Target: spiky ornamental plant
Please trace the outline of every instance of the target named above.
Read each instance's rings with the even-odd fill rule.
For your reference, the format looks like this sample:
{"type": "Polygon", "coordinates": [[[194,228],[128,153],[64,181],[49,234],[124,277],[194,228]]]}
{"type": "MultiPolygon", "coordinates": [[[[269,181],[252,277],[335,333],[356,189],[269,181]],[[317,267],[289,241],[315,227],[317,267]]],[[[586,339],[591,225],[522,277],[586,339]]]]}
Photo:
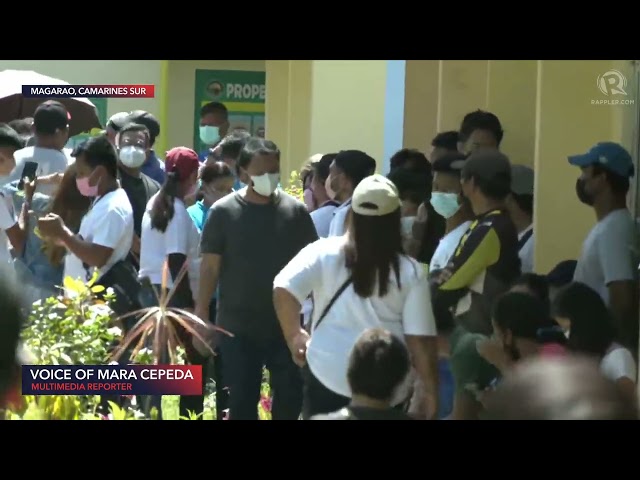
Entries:
{"type": "Polygon", "coordinates": [[[210,344],[213,335],[217,333],[233,336],[230,332],[202,320],[189,311],[169,306],[177,287],[185,276],[188,270],[188,262],[184,263],[171,289],[167,288],[169,276],[168,262],[165,261],[163,267],[161,292],[154,291],[158,305],[138,310],[119,317],[120,322],[133,317],[138,319],[137,323],[129,331],[115,350],[111,360],[116,362],[127,351],[134,341],[138,340],[129,358],[135,358],[142,349],[147,347],[150,339],[153,360],[153,364],[165,363],[163,354],[168,353],[169,361],[172,365],[178,363],[178,347],[185,348],[177,332],[177,326],[181,327],[208,350],[211,354],[215,354],[210,344]]]}

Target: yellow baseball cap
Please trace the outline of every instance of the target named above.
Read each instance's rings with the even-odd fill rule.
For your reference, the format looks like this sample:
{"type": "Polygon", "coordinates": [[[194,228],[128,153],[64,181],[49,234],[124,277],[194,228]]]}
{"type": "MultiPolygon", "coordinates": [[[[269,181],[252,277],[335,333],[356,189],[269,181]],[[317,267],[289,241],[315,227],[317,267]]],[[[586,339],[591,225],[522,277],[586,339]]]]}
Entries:
{"type": "Polygon", "coordinates": [[[365,216],[383,216],[393,213],[401,207],[401,202],[397,188],[390,180],[383,176],[378,174],[374,174],[362,180],[358,185],[354,191],[352,199],[352,209],[354,213],[365,216]]]}

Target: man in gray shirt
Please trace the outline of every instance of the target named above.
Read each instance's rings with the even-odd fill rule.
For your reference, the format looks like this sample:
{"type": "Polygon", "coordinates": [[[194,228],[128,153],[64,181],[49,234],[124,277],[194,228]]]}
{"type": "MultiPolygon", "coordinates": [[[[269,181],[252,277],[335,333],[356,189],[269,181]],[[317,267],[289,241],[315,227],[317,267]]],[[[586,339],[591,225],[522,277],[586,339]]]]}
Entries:
{"type": "Polygon", "coordinates": [[[626,204],[626,198],[629,188],[629,180],[635,174],[631,155],[621,146],[612,142],[603,142],[595,145],[588,153],[569,157],[570,164],[580,167],[582,172],[576,183],[576,193],[581,202],[593,208],[598,221],[586,237],[575,271],[574,280],[586,284],[600,294],[613,313],[620,341],[636,353],[638,338],[638,274],[638,238],[635,224],[626,204]]]}
{"type": "Polygon", "coordinates": [[[201,244],[202,261],[196,314],[206,322],[209,317],[209,302],[219,283],[217,325],[233,333],[234,337],[222,336],[219,347],[223,362],[224,385],[229,387],[229,419],[257,419],[257,405],[259,401],[263,365],[269,369],[271,387],[273,394],[272,418],[276,420],[297,419],[300,413],[302,400],[302,382],[298,367],[294,364],[278,323],[272,300],[272,283],[278,272],[304,247],[317,239],[316,230],[304,204],[276,188],[280,179],[280,153],[275,143],[259,138],[252,138],[244,146],[238,159],[238,167],[251,181],[247,187],[225,197],[213,205],[203,228],[201,244]]]}

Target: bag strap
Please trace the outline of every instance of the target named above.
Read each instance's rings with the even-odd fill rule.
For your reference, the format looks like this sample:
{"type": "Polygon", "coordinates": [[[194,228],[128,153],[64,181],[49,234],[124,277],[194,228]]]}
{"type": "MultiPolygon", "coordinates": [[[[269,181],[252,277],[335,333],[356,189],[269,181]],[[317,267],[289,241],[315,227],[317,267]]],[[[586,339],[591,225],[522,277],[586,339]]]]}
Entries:
{"type": "Polygon", "coordinates": [[[333,305],[352,282],[352,278],[350,275],[346,280],[335,293],[329,302],[324,309],[321,315],[315,325],[313,329],[315,331],[326,316],[333,305]]]}
{"type": "Polygon", "coordinates": [[[532,237],[533,233],[533,229],[529,229],[523,236],[519,241],[518,244],[518,250],[521,250],[530,238],[532,237]]]}

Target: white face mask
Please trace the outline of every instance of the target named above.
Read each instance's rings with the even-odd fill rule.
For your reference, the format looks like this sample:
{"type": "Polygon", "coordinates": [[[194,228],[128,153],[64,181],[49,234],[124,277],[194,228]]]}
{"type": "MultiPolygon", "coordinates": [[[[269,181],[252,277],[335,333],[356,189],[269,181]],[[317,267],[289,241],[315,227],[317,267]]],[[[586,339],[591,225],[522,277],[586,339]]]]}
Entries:
{"type": "Polygon", "coordinates": [[[250,176],[253,183],[253,190],[260,195],[267,197],[274,193],[279,183],[280,179],[280,173],[266,173],[259,176],[250,176]]]}
{"type": "Polygon", "coordinates": [[[121,148],[119,152],[119,158],[123,165],[130,168],[137,168],[141,167],[144,163],[146,159],[146,154],[145,150],[139,147],[131,145],[128,145],[121,148]]]}
{"type": "Polygon", "coordinates": [[[412,231],[413,227],[416,217],[414,216],[410,216],[406,217],[402,217],[401,220],[401,228],[402,236],[405,237],[411,237],[412,235],[412,231]]]}

